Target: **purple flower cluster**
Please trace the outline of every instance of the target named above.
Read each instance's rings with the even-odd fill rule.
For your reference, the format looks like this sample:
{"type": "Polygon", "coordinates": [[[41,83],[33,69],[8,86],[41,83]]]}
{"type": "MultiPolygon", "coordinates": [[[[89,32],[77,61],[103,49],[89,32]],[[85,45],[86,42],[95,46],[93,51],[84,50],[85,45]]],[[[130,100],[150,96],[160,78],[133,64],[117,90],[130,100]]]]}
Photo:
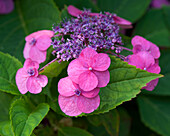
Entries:
{"type": "Polygon", "coordinates": [[[114,18],[114,14],[107,14],[109,13],[103,14],[101,13],[97,16],[91,16],[89,11],[85,10],[87,11],[82,12],[82,14],[78,15],[77,18],[72,18],[69,20],[66,19],[56,26],[53,27],[53,30],[56,35],[52,43],[54,50],[53,52],[60,61],[67,61],[74,58],[77,58],[82,50],[87,47],[90,47],[99,52],[102,50],[107,49],[114,49],[115,45],[122,45],[121,37],[119,35],[119,26],[115,23],[114,18]]]}

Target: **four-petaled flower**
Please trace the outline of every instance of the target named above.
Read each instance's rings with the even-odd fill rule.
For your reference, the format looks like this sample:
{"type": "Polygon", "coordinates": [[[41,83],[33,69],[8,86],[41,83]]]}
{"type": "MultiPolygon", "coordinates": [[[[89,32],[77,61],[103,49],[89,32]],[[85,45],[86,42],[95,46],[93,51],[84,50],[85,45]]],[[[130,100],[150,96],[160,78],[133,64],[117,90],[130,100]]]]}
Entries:
{"type": "Polygon", "coordinates": [[[82,113],[90,113],[97,109],[100,103],[100,98],[98,94],[100,90],[99,88],[96,88],[88,92],[81,89],[78,84],[74,83],[69,77],[61,78],[58,84],[59,97],[58,98],[59,105],[62,111],[67,115],[72,116],[76,116],[81,114],[82,113]]]}
{"type": "Polygon", "coordinates": [[[90,91],[97,87],[104,87],[109,83],[110,79],[110,74],[108,70],[107,69],[109,68],[111,61],[108,55],[104,53],[97,53],[96,51],[89,47],[88,47],[84,49],[83,49],[78,58],[72,61],[69,65],[67,70],[68,72],[68,74],[72,81],[78,84],[81,89],[85,91],[90,91]]]}
{"type": "Polygon", "coordinates": [[[21,68],[17,71],[16,76],[16,83],[20,92],[23,94],[27,93],[29,91],[31,93],[36,94],[41,92],[42,91],[42,87],[45,87],[46,86],[48,82],[48,78],[44,75],[38,75],[38,71],[39,65],[38,63],[33,61],[30,59],[26,59],[25,63],[24,64],[23,68],[21,68]]]}
{"type": "Polygon", "coordinates": [[[47,52],[46,50],[50,47],[51,43],[52,42],[51,37],[53,37],[54,33],[53,31],[47,30],[40,30],[42,31],[38,31],[33,33],[29,35],[25,38],[26,42],[26,44],[24,50],[24,57],[25,59],[30,58],[34,61],[38,61],[36,62],[41,63],[45,61],[46,60],[46,56],[47,52]]]}

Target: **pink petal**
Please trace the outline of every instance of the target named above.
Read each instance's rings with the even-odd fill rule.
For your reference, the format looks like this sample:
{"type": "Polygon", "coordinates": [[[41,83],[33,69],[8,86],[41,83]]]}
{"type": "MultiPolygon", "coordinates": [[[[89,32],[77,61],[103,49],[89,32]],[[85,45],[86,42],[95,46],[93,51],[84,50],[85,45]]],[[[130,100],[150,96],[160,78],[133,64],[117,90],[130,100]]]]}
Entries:
{"type": "Polygon", "coordinates": [[[35,94],[37,94],[41,92],[42,90],[42,88],[38,82],[37,83],[36,77],[29,77],[26,83],[26,86],[29,92],[35,94]]]}
{"type": "Polygon", "coordinates": [[[76,17],[81,14],[82,14],[82,11],[72,5],[69,5],[67,8],[69,14],[76,17]]]}
{"type": "Polygon", "coordinates": [[[38,83],[39,83],[41,87],[45,87],[47,85],[48,81],[48,80],[47,76],[43,75],[38,75],[38,77],[36,79],[38,83]]]}
{"type": "Polygon", "coordinates": [[[98,94],[96,97],[91,98],[87,98],[83,96],[79,96],[77,101],[77,105],[79,110],[85,113],[90,113],[97,109],[100,104],[100,98],[98,94]]]}
{"type": "Polygon", "coordinates": [[[95,16],[99,17],[100,14],[98,13],[89,13],[90,16],[95,16]]]}
{"type": "Polygon", "coordinates": [[[50,30],[41,30],[36,32],[35,32],[29,35],[24,39],[28,42],[29,42],[33,39],[31,38],[35,38],[37,41],[37,37],[38,38],[41,36],[45,35],[51,38],[52,37],[54,36],[54,32],[50,30]]]}
{"type": "Polygon", "coordinates": [[[146,84],[148,85],[142,88],[143,89],[147,89],[145,90],[151,91],[155,89],[153,88],[155,88],[157,84],[159,79],[154,79],[156,80],[153,80],[146,84]]]}
{"type": "Polygon", "coordinates": [[[96,57],[94,56],[98,54],[95,50],[89,47],[88,47],[84,49],[83,49],[80,54],[78,60],[79,58],[79,60],[82,64],[84,67],[91,67],[93,64],[93,58],[96,57]]]}
{"type": "Polygon", "coordinates": [[[13,11],[14,7],[14,3],[13,0],[0,0],[0,14],[7,14],[13,11]]]}
{"type": "Polygon", "coordinates": [[[129,21],[117,16],[114,16],[114,20],[120,27],[125,28],[132,28],[132,23],[129,21]]]}
{"type": "Polygon", "coordinates": [[[88,98],[92,98],[98,95],[98,94],[100,90],[100,88],[96,88],[92,90],[87,92],[88,91],[82,91],[82,93],[81,94],[86,97],[88,98]]]}
{"type": "Polygon", "coordinates": [[[153,42],[148,41],[150,45],[150,52],[152,56],[156,59],[158,59],[160,56],[160,52],[159,47],[152,43],[153,42]]]}
{"type": "Polygon", "coordinates": [[[131,55],[130,55],[128,59],[128,64],[135,66],[137,67],[135,68],[138,68],[143,69],[145,66],[144,62],[141,57],[135,54],[131,55]]]}
{"type": "Polygon", "coordinates": [[[67,77],[60,79],[60,81],[58,83],[58,90],[59,94],[63,95],[61,96],[67,96],[65,97],[70,96],[71,96],[75,94],[75,92],[74,92],[78,87],[76,89],[76,87],[73,83],[71,79],[68,77],[67,77]]]}
{"type": "Polygon", "coordinates": [[[20,92],[23,94],[27,93],[28,89],[27,90],[26,84],[28,77],[28,75],[23,68],[21,68],[17,71],[16,75],[15,80],[16,78],[16,83],[20,92]]]}
{"type": "Polygon", "coordinates": [[[46,51],[51,45],[52,40],[51,39],[48,35],[43,35],[39,37],[36,42],[36,46],[37,46],[39,50],[44,51],[46,51]]]}
{"type": "Polygon", "coordinates": [[[24,70],[25,68],[26,70],[30,68],[30,67],[33,68],[38,69],[39,68],[39,64],[35,61],[33,61],[29,58],[25,60],[24,64],[23,68],[24,66],[24,70]]]}
{"type": "Polygon", "coordinates": [[[170,5],[170,1],[166,0],[152,0],[152,1],[151,5],[155,8],[160,8],[164,5],[170,5]]]}
{"type": "Polygon", "coordinates": [[[76,116],[81,114],[82,112],[78,109],[77,105],[77,101],[78,97],[77,96],[65,97],[61,95],[59,95],[58,100],[59,105],[62,111],[67,115],[72,116],[76,116]]]}
{"type": "Polygon", "coordinates": [[[24,55],[24,56],[25,59],[29,58],[29,53],[31,48],[31,44],[30,46],[29,42],[26,42],[23,53],[24,55]]]}
{"type": "Polygon", "coordinates": [[[98,83],[98,80],[96,76],[93,72],[89,71],[87,71],[85,72],[81,74],[80,73],[79,80],[79,87],[84,91],[90,91],[97,87],[98,83]]]}
{"type": "Polygon", "coordinates": [[[155,63],[155,64],[151,66],[146,70],[149,72],[159,74],[161,70],[160,66],[159,65],[155,63]]]}
{"type": "Polygon", "coordinates": [[[67,70],[68,74],[72,81],[78,84],[79,82],[79,78],[80,74],[88,70],[86,69],[88,68],[83,67],[83,65],[78,61],[80,60],[76,59],[72,61],[71,61],[69,65],[67,70]]]}
{"type": "Polygon", "coordinates": [[[44,62],[46,60],[46,56],[47,52],[45,51],[40,51],[36,46],[32,46],[32,49],[31,47],[29,55],[32,60],[37,62],[40,63],[44,62]]]}
{"type": "Polygon", "coordinates": [[[110,78],[110,74],[108,70],[104,71],[94,71],[94,73],[97,77],[98,79],[98,83],[97,87],[103,87],[107,86],[108,82],[109,84],[110,78]]]}
{"type": "Polygon", "coordinates": [[[111,61],[109,56],[107,54],[103,53],[98,53],[100,54],[96,54],[93,59],[93,65],[92,66],[94,70],[100,71],[104,71],[108,69],[110,65],[111,61]]]}

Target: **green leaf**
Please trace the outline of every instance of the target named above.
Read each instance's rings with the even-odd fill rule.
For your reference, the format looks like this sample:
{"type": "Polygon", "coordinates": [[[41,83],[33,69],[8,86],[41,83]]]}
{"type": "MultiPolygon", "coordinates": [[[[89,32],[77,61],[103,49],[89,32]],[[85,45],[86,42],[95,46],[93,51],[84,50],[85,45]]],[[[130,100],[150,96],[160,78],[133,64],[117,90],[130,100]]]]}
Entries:
{"type": "Polygon", "coordinates": [[[54,61],[46,66],[41,70],[40,70],[39,74],[46,75],[48,77],[57,77],[61,72],[68,64],[69,63],[65,61],[60,63],[56,60],[54,61]]]}
{"type": "Polygon", "coordinates": [[[153,130],[160,134],[164,136],[169,136],[170,134],[170,116],[170,97],[165,97],[147,96],[143,95],[137,98],[139,106],[139,107],[141,118],[144,124],[153,130]]]}
{"type": "Polygon", "coordinates": [[[169,32],[165,23],[163,13],[161,9],[151,9],[137,24],[134,33],[136,35],[140,35],[144,37],[148,40],[160,46],[163,46],[170,47],[170,37],[169,39],[170,32],[169,32]]]}
{"type": "Polygon", "coordinates": [[[97,4],[99,8],[103,11],[108,11],[116,13],[117,15],[126,19],[132,22],[136,22],[139,18],[143,16],[149,5],[151,1],[152,0],[97,0],[97,4]]]}
{"type": "Polygon", "coordinates": [[[14,134],[12,130],[12,128],[10,122],[11,121],[2,121],[4,122],[0,122],[0,135],[3,136],[14,136],[14,134]]]}
{"type": "Polygon", "coordinates": [[[7,15],[1,15],[0,18],[0,30],[1,28],[0,35],[0,51],[7,52],[16,57],[23,62],[24,61],[23,54],[23,50],[25,42],[25,36],[28,35],[33,32],[44,29],[51,30],[52,24],[53,24],[60,21],[60,14],[58,9],[53,1],[54,0],[16,0],[15,3],[15,10],[11,13],[7,15]]]}
{"type": "Polygon", "coordinates": [[[159,60],[159,64],[161,68],[161,72],[164,76],[164,78],[159,79],[158,85],[155,88],[152,92],[143,90],[141,91],[148,94],[160,95],[167,96],[167,95],[170,96],[170,90],[169,92],[170,86],[170,82],[169,84],[170,78],[170,65],[169,61],[170,55],[170,50],[165,49],[167,50],[163,51],[161,51],[161,56],[159,60]]]}
{"type": "Polygon", "coordinates": [[[155,73],[150,73],[146,71],[140,69],[136,69],[136,67],[131,65],[128,65],[127,62],[121,61],[121,60],[114,57],[111,57],[111,64],[109,69],[110,73],[110,80],[109,84],[105,87],[100,89],[99,96],[100,94],[100,105],[98,109],[91,114],[95,113],[95,114],[107,112],[112,109],[126,101],[128,101],[135,97],[136,97],[136,95],[140,93],[140,89],[145,86],[146,86],[146,82],[147,83],[154,79],[161,77],[163,75],[153,74],[155,73]]]}
{"type": "Polygon", "coordinates": [[[1,91],[9,93],[16,95],[20,95],[20,92],[19,92],[17,87],[15,83],[15,76],[18,69],[22,67],[22,66],[21,62],[17,60],[17,59],[13,57],[8,54],[3,54],[5,53],[0,52],[0,91],[1,91]]]}
{"type": "Polygon", "coordinates": [[[13,131],[15,135],[16,136],[27,136],[31,135],[32,131],[35,129],[45,116],[48,113],[49,109],[49,105],[44,103],[39,104],[36,108],[31,107],[31,105],[22,99],[17,99],[19,100],[14,101],[11,106],[10,111],[10,118],[12,126],[13,131]]]}
{"type": "Polygon", "coordinates": [[[62,127],[64,128],[60,128],[58,134],[58,136],[91,136],[93,135],[88,132],[82,129],[73,127],[62,127]]]}

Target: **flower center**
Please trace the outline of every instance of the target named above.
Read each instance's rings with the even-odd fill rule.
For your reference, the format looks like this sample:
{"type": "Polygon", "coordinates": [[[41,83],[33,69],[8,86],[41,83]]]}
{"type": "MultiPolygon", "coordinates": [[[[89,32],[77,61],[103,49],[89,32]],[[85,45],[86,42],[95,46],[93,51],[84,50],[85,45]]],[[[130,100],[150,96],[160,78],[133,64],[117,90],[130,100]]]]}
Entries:
{"type": "Polygon", "coordinates": [[[35,73],[34,69],[31,68],[27,70],[27,72],[29,75],[30,76],[34,76],[35,74],[35,73]]]}
{"type": "Polygon", "coordinates": [[[80,96],[81,92],[81,91],[77,89],[74,91],[77,96],[80,96]]]}
{"type": "Polygon", "coordinates": [[[34,45],[36,43],[36,39],[34,38],[33,37],[29,43],[30,45],[34,45]]]}
{"type": "Polygon", "coordinates": [[[92,67],[89,67],[90,72],[92,69],[92,67]]]}

